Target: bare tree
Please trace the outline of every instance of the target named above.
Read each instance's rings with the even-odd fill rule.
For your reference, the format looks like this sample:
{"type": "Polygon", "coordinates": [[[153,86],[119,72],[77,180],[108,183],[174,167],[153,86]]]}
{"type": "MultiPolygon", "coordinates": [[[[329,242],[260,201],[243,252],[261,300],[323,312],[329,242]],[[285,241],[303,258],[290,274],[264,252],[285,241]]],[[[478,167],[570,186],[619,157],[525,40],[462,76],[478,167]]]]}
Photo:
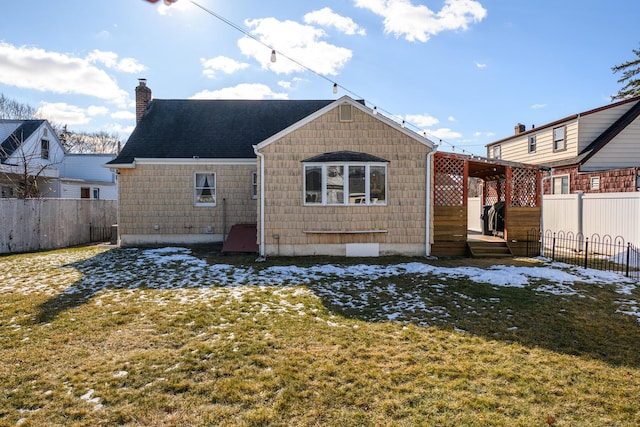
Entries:
{"type": "Polygon", "coordinates": [[[104,131],[90,132],[92,133],[81,132],[77,133],[72,131],[68,131],[66,125],[58,132],[61,142],[67,151],[71,153],[117,153],[121,143],[118,134],[110,134],[104,131]]]}

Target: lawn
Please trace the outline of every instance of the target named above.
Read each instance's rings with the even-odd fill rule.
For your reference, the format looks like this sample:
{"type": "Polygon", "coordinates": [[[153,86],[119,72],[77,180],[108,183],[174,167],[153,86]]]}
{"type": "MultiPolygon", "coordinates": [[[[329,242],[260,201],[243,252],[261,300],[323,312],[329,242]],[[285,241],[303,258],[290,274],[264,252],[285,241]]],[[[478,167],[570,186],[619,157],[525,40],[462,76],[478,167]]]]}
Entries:
{"type": "Polygon", "coordinates": [[[640,426],[640,288],[619,275],[529,259],[501,260],[496,264],[466,259],[383,258],[366,260],[334,258],[284,258],[255,263],[253,257],[221,257],[202,248],[117,249],[95,246],[0,257],[0,426],[14,426],[488,426],[640,426]]]}

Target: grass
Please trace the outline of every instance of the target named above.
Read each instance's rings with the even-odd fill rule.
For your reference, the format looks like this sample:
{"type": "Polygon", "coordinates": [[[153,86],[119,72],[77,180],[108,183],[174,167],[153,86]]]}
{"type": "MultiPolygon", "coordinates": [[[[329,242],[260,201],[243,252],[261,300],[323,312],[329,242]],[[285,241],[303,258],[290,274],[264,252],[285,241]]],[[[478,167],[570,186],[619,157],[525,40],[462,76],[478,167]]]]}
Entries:
{"type": "MultiPolygon", "coordinates": [[[[168,257],[156,262],[141,256],[141,250],[92,247],[0,257],[0,425],[14,426],[186,426],[548,426],[640,426],[640,354],[640,325],[636,318],[619,313],[621,296],[610,283],[574,283],[575,295],[555,295],[535,290],[546,283],[539,281],[521,288],[476,283],[465,277],[409,274],[375,278],[375,292],[364,292],[356,277],[310,277],[303,283],[260,274],[267,269],[288,265],[311,267],[322,262],[345,265],[364,261],[336,259],[271,259],[260,265],[245,257],[218,257],[200,249],[193,252],[217,269],[216,263],[236,265],[212,276],[201,275],[202,264],[168,257]],[[399,314],[399,321],[389,321],[389,310],[402,310],[408,293],[417,305],[399,314]],[[367,301],[363,304],[349,304],[345,301],[367,301]]],[[[429,260],[444,268],[470,262],[487,269],[481,260],[429,260]]],[[[392,265],[425,260],[378,259],[374,262],[392,265]]],[[[638,289],[624,299],[638,299],[638,289]]],[[[531,265],[527,262],[507,261],[516,265],[531,265]]]]}

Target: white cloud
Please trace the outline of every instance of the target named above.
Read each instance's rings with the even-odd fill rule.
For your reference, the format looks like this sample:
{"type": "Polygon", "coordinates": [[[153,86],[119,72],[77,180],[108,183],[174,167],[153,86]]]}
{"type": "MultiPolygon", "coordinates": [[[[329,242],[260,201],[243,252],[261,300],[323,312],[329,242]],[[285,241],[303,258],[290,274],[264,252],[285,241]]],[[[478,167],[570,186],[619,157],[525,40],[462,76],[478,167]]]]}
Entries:
{"type": "Polygon", "coordinates": [[[456,120],[457,119],[453,116],[449,116],[448,119],[448,121],[455,122],[456,120]]]}
{"type": "Polygon", "coordinates": [[[233,74],[234,72],[248,68],[250,64],[236,61],[230,58],[223,56],[219,56],[209,59],[201,58],[200,61],[203,67],[203,74],[210,78],[214,78],[217,72],[222,72],[226,74],[233,74]]]}
{"type": "Polygon", "coordinates": [[[475,64],[477,68],[483,69],[481,68],[486,68],[487,64],[483,63],[476,62],[475,64]]]}
{"type": "Polygon", "coordinates": [[[115,80],[104,71],[94,66],[85,59],[72,57],[60,53],[48,51],[34,47],[17,47],[0,41],[0,83],[16,87],[63,94],[78,94],[90,96],[121,104],[125,104],[130,98],[127,92],[119,88],[115,80]]]}
{"type": "Polygon", "coordinates": [[[85,109],[65,103],[51,103],[43,102],[37,111],[36,115],[55,123],[71,125],[77,125],[86,124],[90,122],[87,111],[85,109]]]}
{"type": "Polygon", "coordinates": [[[290,81],[278,81],[277,84],[284,89],[291,89],[292,85],[292,82],[290,81]]]}
{"type": "Polygon", "coordinates": [[[436,13],[424,5],[415,5],[409,0],[354,0],[356,7],[367,9],[384,18],[385,32],[398,37],[403,37],[407,40],[425,42],[432,36],[444,31],[459,30],[467,30],[470,23],[479,22],[486,17],[487,12],[479,2],[474,0],[446,0],[442,9],[436,13]]]}
{"type": "Polygon", "coordinates": [[[304,71],[304,66],[322,75],[336,75],[339,71],[352,57],[352,52],[348,49],[335,46],[321,40],[328,35],[322,30],[308,25],[304,25],[291,21],[278,21],[275,17],[245,21],[246,25],[251,28],[253,33],[263,44],[249,37],[244,37],[238,41],[238,46],[243,54],[258,61],[264,69],[269,69],[277,73],[287,74],[304,71]],[[297,61],[301,66],[279,55],[275,64],[270,61],[271,52],[265,45],[272,46],[277,51],[297,61]]]}
{"type": "Polygon", "coordinates": [[[426,128],[434,125],[439,123],[438,119],[434,117],[429,115],[430,114],[414,115],[409,114],[404,117],[406,121],[421,128],[426,128]]]}
{"type": "Polygon", "coordinates": [[[126,110],[122,110],[114,112],[110,116],[111,118],[121,120],[135,120],[135,115],[132,111],[126,110]]]}
{"type": "Polygon", "coordinates": [[[102,51],[98,50],[94,50],[87,56],[86,60],[90,63],[101,63],[110,68],[116,69],[118,71],[129,73],[138,73],[146,70],[146,67],[133,58],[124,58],[119,61],[117,53],[112,52],[102,51]]]}
{"type": "Polygon", "coordinates": [[[454,131],[449,128],[440,128],[436,129],[425,129],[425,132],[430,135],[432,135],[442,140],[447,140],[458,139],[462,137],[461,133],[454,131]]]}
{"type": "Polygon", "coordinates": [[[546,107],[548,105],[546,104],[534,104],[530,107],[533,109],[541,109],[546,107]]]}
{"type": "Polygon", "coordinates": [[[350,18],[341,16],[328,7],[308,13],[303,17],[306,24],[316,24],[328,27],[334,27],[340,31],[348,35],[366,35],[366,31],[357,24],[350,18]]]}
{"type": "Polygon", "coordinates": [[[285,93],[281,93],[273,92],[267,85],[256,83],[245,83],[234,86],[213,91],[204,90],[193,95],[190,99],[288,99],[288,95],[285,93]]]}
{"type": "Polygon", "coordinates": [[[88,115],[93,116],[99,116],[108,114],[109,111],[108,108],[101,106],[89,106],[86,111],[88,115]]]}
{"type": "Polygon", "coordinates": [[[180,12],[188,9],[190,5],[189,1],[184,0],[182,1],[175,1],[169,5],[166,5],[164,1],[159,2],[158,11],[159,15],[171,16],[175,12],[180,12]]]}

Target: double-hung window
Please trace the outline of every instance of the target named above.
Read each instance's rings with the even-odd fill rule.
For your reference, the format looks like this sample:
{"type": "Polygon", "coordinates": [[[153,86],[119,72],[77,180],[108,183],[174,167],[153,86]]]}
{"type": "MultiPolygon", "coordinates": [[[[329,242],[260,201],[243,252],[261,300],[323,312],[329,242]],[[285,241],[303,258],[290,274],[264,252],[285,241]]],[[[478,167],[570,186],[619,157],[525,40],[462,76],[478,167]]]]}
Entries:
{"type": "Polygon", "coordinates": [[[528,153],[535,153],[537,148],[536,146],[537,144],[536,137],[535,135],[531,135],[528,139],[528,153]]]}
{"type": "Polygon", "coordinates": [[[45,139],[41,139],[41,158],[44,159],[49,159],[50,155],[50,151],[49,140],[45,139]]]}
{"type": "Polygon", "coordinates": [[[216,202],[216,181],[215,173],[195,173],[194,180],[194,204],[197,206],[215,206],[216,202]]]}
{"type": "Polygon", "coordinates": [[[569,194],[569,175],[562,175],[560,176],[554,176],[552,179],[552,194],[569,194]]]}
{"type": "Polygon", "coordinates": [[[553,130],[553,151],[561,151],[566,150],[566,126],[555,128],[553,130]]]}
{"type": "Polygon", "coordinates": [[[385,205],[387,201],[387,164],[375,162],[350,162],[315,163],[304,163],[304,205],[385,205]]]}

